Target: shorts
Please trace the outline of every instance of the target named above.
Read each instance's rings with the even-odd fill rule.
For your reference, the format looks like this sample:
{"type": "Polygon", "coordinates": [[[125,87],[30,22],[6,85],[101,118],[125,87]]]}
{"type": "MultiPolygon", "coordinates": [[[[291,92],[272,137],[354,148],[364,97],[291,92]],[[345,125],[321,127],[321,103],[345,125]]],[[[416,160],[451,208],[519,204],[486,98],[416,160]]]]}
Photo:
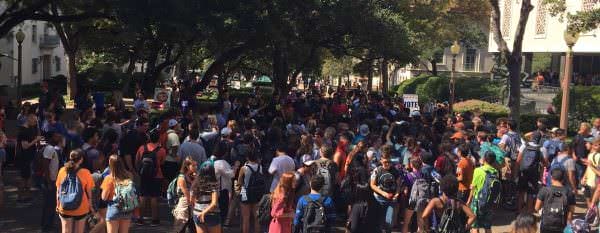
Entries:
{"type": "Polygon", "coordinates": [[[139,192],[141,197],[159,197],[161,192],[162,182],[161,184],[162,179],[158,178],[149,178],[151,179],[146,178],[142,178],[141,180],[140,187],[140,192],[139,192]]]}
{"type": "Polygon", "coordinates": [[[31,178],[32,174],[32,169],[31,167],[33,159],[31,158],[21,158],[16,161],[17,166],[19,170],[21,178],[26,179],[27,179],[31,178]]]}
{"type": "Polygon", "coordinates": [[[221,223],[221,218],[219,213],[212,212],[212,213],[207,214],[206,213],[205,218],[203,223],[200,222],[199,216],[195,215],[193,217],[194,223],[198,226],[203,226],[210,227],[219,226],[221,223]]]}
{"type": "Polygon", "coordinates": [[[487,212],[482,212],[484,213],[476,213],[476,218],[472,226],[472,228],[476,229],[479,228],[487,229],[491,229],[492,224],[491,217],[491,213],[487,212]]]}
{"type": "Polygon", "coordinates": [[[538,181],[540,176],[539,174],[524,172],[520,172],[517,186],[519,191],[524,192],[531,195],[535,195],[538,193],[539,189],[538,181]]]}
{"type": "Polygon", "coordinates": [[[85,219],[88,215],[88,214],[81,215],[77,216],[74,216],[62,214],[59,213],[59,215],[62,219],[78,221],[85,219]]]}
{"type": "Polygon", "coordinates": [[[108,205],[107,211],[106,214],[106,219],[107,221],[116,220],[124,220],[131,219],[133,212],[134,211],[127,212],[123,212],[118,210],[118,208],[114,205],[110,204],[112,205],[108,205]]]}

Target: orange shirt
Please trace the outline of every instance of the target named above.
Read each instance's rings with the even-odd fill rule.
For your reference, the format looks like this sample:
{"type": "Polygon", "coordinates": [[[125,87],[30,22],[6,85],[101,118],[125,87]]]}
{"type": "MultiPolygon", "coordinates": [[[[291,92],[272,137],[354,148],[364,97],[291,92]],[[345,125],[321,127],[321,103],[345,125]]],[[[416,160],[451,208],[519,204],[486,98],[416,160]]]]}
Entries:
{"type": "MultiPolygon", "coordinates": [[[[157,164],[156,165],[157,173],[155,177],[156,178],[163,178],[163,176],[161,166],[164,162],[166,158],[166,151],[165,149],[161,147],[157,152],[156,154],[157,156],[156,160],[157,164]]],[[[139,161],[138,162],[142,160],[142,155],[144,154],[145,146],[147,146],[148,151],[153,151],[156,147],[157,145],[153,143],[148,143],[148,144],[140,146],[140,147],[137,152],[136,157],[136,161],[139,161]]]]}
{"type": "Polygon", "coordinates": [[[459,185],[458,187],[459,191],[464,191],[469,190],[473,177],[474,167],[473,163],[470,159],[466,158],[461,158],[457,166],[457,178],[462,178],[462,181],[459,181],[459,185]]]}
{"type": "MultiPolygon", "coordinates": [[[[85,193],[83,194],[81,203],[80,207],[74,210],[63,210],[61,206],[59,201],[57,199],[57,208],[59,213],[63,215],[74,216],[80,216],[88,214],[91,210],[91,205],[90,200],[88,196],[91,192],[95,185],[92,177],[90,171],[84,168],[82,168],[77,172],[77,176],[81,183],[83,189],[85,193]]],[[[62,182],[63,182],[67,175],[67,172],[64,166],[59,171],[57,176],[56,183],[57,190],[59,190],[62,182]]]]}
{"type": "Polygon", "coordinates": [[[109,175],[105,177],[101,185],[101,188],[104,192],[104,190],[108,190],[109,192],[109,196],[108,200],[112,200],[112,199],[114,195],[115,184],[114,179],[111,175],[109,175]]]}

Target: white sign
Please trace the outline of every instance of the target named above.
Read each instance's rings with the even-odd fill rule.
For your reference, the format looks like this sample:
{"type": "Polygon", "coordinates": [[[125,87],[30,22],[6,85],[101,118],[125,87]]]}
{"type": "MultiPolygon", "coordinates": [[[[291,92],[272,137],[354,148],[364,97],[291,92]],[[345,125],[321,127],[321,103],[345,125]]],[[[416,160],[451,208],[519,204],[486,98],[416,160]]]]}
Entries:
{"type": "Polygon", "coordinates": [[[418,98],[418,95],[414,94],[404,94],[403,96],[404,106],[412,111],[418,111],[420,110],[418,98]]]}

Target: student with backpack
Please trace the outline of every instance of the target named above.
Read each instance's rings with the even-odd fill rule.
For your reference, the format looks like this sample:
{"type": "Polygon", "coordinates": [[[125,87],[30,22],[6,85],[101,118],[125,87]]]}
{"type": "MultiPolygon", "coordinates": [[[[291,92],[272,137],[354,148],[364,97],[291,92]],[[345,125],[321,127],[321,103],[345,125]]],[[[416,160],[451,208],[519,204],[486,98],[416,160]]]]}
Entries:
{"type": "Polygon", "coordinates": [[[279,182],[272,195],[271,207],[271,211],[269,214],[272,218],[270,223],[268,233],[292,233],[292,222],[294,215],[295,195],[295,191],[293,186],[295,179],[295,174],[291,172],[287,172],[282,175],[279,182]]]}
{"type": "MultiPolygon", "coordinates": [[[[564,186],[572,192],[576,193],[577,189],[576,174],[576,168],[575,161],[571,158],[572,152],[572,145],[565,143],[563,143],[558,146],[557,151],[557,155],[550,164],[548,170],[550,171],[557,168],[562,170],[564,174],[562,177],[563,178],[562,182],[564,186]]],[[[549,171],[546,177],[546,186],[551,186],[551,175],[549,171]]]]}
{"type": "Polygon", "coordinates": [[[539,193],[535,205],[535,210],[537,211],[542,210],[542,214],[540,231],[546,233],[562,233],[565,228],[571,221],[575,206],[575,197],[571,190],[568,189],[563,183],[565,172],[559,168],[554,168],[550,170],[551,180],[551,186],[542,188],[539,193]]]}
{"type": "Polygon", "coordinates": [[[191,219],[191,211],[190,207],[192,203],[191,187],[196,175],[198,164],[192,157],[186,157],[182,163],[179,174],[169,185],[167,192],[167,196],[170,203],[172,198],[175,205],[172,211],[174,218],[174,232],[178,232],[185,231],[186,226],[191,219]],[[172,182],[175,182],[173,186],[172,182]]]}
{"type": "Polygon", "coordinates": [[[193,203],[193,208],[192,215],[196,228],[197,233],[222,233],[221,221],[221,216],[219,212],[217,182],[215,175],[214,166],[208,162],[204,162],[199,169],[198,174],[191,187],[191,195],[192,193],[191,203],[193,203]]]}
{"type": "Polygon", "coordinates": [[[313,176],[310,181],[311,193],[303,196],[298,199],[296,209],[294,220],[294,228],[293,232],[298,233],[314,233],[331,232],[336,220],[336,214],[334,204],[331,198],[323,195],[319,193],[325,182],[323,176],[313,176]]]}
{"type": "Polygon", "coordinates": [[[475,220],[475,215],[467,205],[457,198],[458,188],[458,181],[456,177],[452,175],[445,175],[440,182],[440,189],[443,194],[439,197],[434,198],[430,201],[420,217],[427,220],[431,215],[435,215],[434,219],[440,221],[436,221],[436,225],[431,224],[429,227],[437,233],[463,233],[468,231],[475,220]]]}
{"type": "Polygon", "coordinates": [[[522,145],[519,149],[519,153],[515,163],[518,165],[518,183],[517,208],[519,213],[532,213],[535,196],[538,192],[538,183],[540,179],[540,168],[543,163],[543,156],[540,150],[540,145],[536,143],[531,134],[526,134],[526,138],[529,139],[527,143],[522,145]]]}
{"type": "MultiPolygon", "coordinates": [[[[423,163],[421,158],[411,158],[410,160],[409,167],[412,171],[407,174],[405,178],[404,184],[404,190],[403,192],[405,196],[408,196],[408,198],[417,199],[410,196],[412,192],[412,187],[416,180],[424,178],[422,171],[423,163]]],[[[404,217],[404,223],[402,227],[402,233],[408,233],[412,222],[412,218],[414,213],[416,209],[416,202],[409,202],[405,210],[404,217]]],[[[423,226],[421,218],[417,218],[418,224],[419,226],[423,226]]]]}
{"type": "Polygon", "coordinates": [[[59,170],[56,181],[57,193],[57,211],[61,220],[61,226],[62,232],[83,233],[85,228],[86,218],[89,214],[95,212],[91,202],[92,190],[94,183],[90,171],[82,167],[84,154],[82,150],[76,149],[69,154],[69,161],[59,170]]]}
{"type": "MultiPolygon", "coordinates": [[[[161,194],[161,190],[163,177],[161,167],[166,157],[166,152],[158,143],[160,135],[156,130],[150,133],[150,141],[139,148],[136,157],[136,165],[138,165],[138,173],[140,177],[140,196],[141,200],[140,203],[142,210],[139,212],[144,213],[144,208],[147,208],[146,202],[150,201],[151,214],[152,218],[151,226],[157,226],[161,223],[158,217],[158,198],[161,194]]],[[[145,224],[142,216],[141,215],[136,224],[140,226],[145,224]]]]}
{"type": "Polygon", "coordinates": [[[476,219],[471,230],[472,233],[479,233],[479,228],[483,228],[486,233],[491,233],[491,222],[492,212],[496,205],[498,204],[501,191],[501,186],[499,178],[499,173],[494,166],[496,162],[496,156],[493,152],[489,151],[483,155],[483,165],[475,169],[473,175],[473,179],[471,185],[471,193],[467,203],[476,215],[476,219]]]}
{"type": "Polygon", "coordinates": [[[373,191],[373,193],[378,205],[377,207],[378,219],[384,231],[391,232],[393,221],[394,207],[395,209],[401,190],[401,174],[396,168],[392,166],[391,159],[391,155],[385,153],[381,158],[381,165],[376,168],[372,173],[370,179],[370,186],[373,191]]]}
{"type": "Polygon", "coordinates": [[[457,165],[456,175],[458,182],[458,192],[456,197],[463,202],[467,202],[470,191],[470,185],[472,181],[474,169],[474,165],[469,155],[469,148],[467,144],[462,144],[458,146],[457,151],[460,159],[457,165]]]}
{"type": "MultiPolygon", "coordinates": [[[[62,135],[54,131],[49,131],[47,134],[49,139],[48,143],[42,151],[42,160],[41,168],[42,170],[40,184],[43,194],[42,217],[41,226],[43,231],[50,231],[52,227],[56,214],[56,186],[55,186],[57,175],[59,168],[59,156],[61,149],[59,144],[62,140],[62,135]]],[[[2,146],[2,137],[0,134],[0,146],[2,146]]],[[[0,160],[0,166],[2,165],[0,160]]]]}
{"type": "Polygon", "coordinates": [[[320,191],[323,195],[331,197],[334,193],[336,187],[338,183],[338,172],[339,170],[336,163],[332,160],[331,160],[334,153],[334,149],[326,145],[322,145],[320,149],[320,158],[314,161],[312,171],[314,176],[319,175],[323,177],[325,181],[324,186],[320,191]]]}
{"type": "Polygon", "coordinates": [[[257,154],[252,151],[248,151],[246,154],[246,159],[247,161],[241,169],[237,181],[241,186],[240,197],[241,206],[242,226],[242,233],[249,233],[251,224],[254,226],[254,233],[260,232],[260,225],[258,222],[258,216],[256,216],[257,210],[257,203],[259,202],[266,191],[266,183],[262,168],[262,167],[258,162],[257,154]]]}
{"type": "Polygon", "coordinates": [[[108,206],[106,214],[106,228],[108,233],[127,233],[129,230],[132,215],[134,211],[138,206],[138,197],[133,180],[133,176],[126,168],[123,159],[116,155],[111,155],[108,162],[109,164],[110,174],[104,178],[101,186],[102,190],[102,199],[108,202],[108,206]]]}
{"type": "Polygon", "coordinates": [[[374,200],[372,194],[369,183],[369,173],[368,169],[360,164],[355,162],[349,169],[345,179],[349,187],[348,193],[344,199],[347,201],[350,207],[348,219],[346,225],[346,233],[363,233],[372,231],[372,227],[368,223],[373,221],[372,217],[374,212],[374,208],[368,208],[374,204],[374,200]]]}

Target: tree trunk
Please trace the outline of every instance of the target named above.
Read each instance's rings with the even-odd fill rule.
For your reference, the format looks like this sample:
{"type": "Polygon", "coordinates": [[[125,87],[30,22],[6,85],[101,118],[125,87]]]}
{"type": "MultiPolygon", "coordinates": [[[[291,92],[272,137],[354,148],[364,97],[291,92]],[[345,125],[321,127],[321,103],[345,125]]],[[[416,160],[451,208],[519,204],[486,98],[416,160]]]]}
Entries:
{"type": "Polygon", "coordinates": [[[387,94],[389,90],[389,82],[388,65],[388,61],[385,59],[383,59],[381,66],[381,70],[382,86],[382,90],[384,95],[388,95],[387,94]]]}
{"type": "Polygon", "coordinates": [[[431,59],[430,61],[432,69],[431,67],[431,70],[432,76],[436,76],[437,78],[438,74],[437,61],[436,59],[431,59]]]}
{"type": "Polygon", "coordinates": [[[230,50],[226,51],[217,57],[214,61],[208,68],[200,81],[194,89],[195,93],[196,92],[203,90],[209,85],[211,80],[212,80],[213,76],[223,71],[225,63],[226,63],[237,58],[247,49],[246,45],[242,44],[242,45],[230,49],[230,50]]]}
{"type": "Polygon", "coordinates": [[[285,53],[285,48],[282,48],[282,43],[279,43],[274,46],[273,59],[273,76],[276,91],[279,93],[280,98],[286,98],[289,91],[289,86],[287,82],[288,80],[289,69],[287,60],[287,56],[285,53]]]}
{"type": "Polygon", "coordinates": [[[76,78],[77,74],[76,57],[76,52],[68,52],[67,55],[68,68],[67,89],[67,96],[71,99],[73,99],[77,94],[77,82],[76,78]]]}
{"type": "Polygon", "coordinates": [[[508,79],[509,87],[509,98],[508,103],[510,110],[510,118],[516,121],[520,120],[519,119],[520,113],[520,80],[521,66],[522,60],[520,56],[512,55],[508,61],[507,66],[509,73],[509,81],[508,79]]]}
{"type": "Polygon", "coordinates": [[[373,90],[373,74],[372,61],[369,65],[367,77],[367,92],[369,92],[373,90]]]}

